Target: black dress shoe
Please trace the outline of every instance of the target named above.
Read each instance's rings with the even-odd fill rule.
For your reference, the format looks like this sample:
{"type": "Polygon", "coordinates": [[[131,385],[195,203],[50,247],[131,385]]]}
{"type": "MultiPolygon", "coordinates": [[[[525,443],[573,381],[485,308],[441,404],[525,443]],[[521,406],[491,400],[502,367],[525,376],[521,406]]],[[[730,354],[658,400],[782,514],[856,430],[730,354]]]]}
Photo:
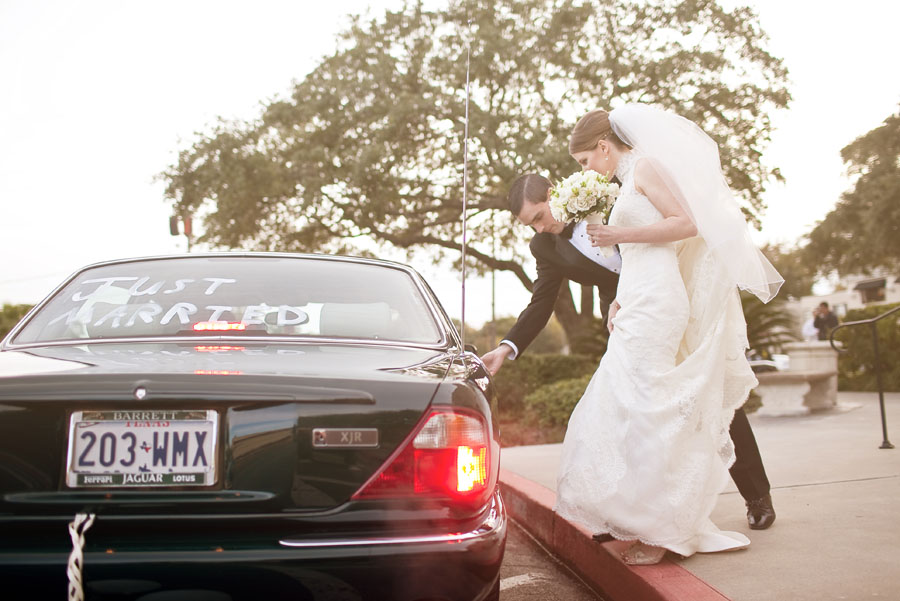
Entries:
{"type": "Polygon", "coordinates": [[[746,502],[748,523],[751,529],[760,530],[769,528],[775,520],[776,515],[772,503],[771,496],[767,494],[766,496],[746,502]]]}
{"type": "Polygon", "coordinates": [[[607,533],[597,533],[592,535],[593,540],[599,543],[603,543],[615,540],[611,534],[607,533]]]}

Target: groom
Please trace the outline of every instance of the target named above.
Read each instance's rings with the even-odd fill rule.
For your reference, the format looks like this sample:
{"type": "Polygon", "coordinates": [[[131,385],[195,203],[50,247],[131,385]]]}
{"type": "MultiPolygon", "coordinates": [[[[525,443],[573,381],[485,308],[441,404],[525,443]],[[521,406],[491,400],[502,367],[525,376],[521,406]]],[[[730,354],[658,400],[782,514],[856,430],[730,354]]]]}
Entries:
{"type": "MultiPolygon", "coordinates": [[[[492,375],[496,374],[507,358],[513,360],[524,351],[548,322],[561,287],[566,279],[598,288],[604,320],[609,319],[610,305],[615,299],[621,261],[621,256],[604,257],[593,247],[582,223],[567,226],[555,220],[550,212],[549,201],[550,180],[536,174],[526,174],[515,180],[509,192],[508,207],[519,221],[536,231],[529,247],[537,263],[537,278],[533,286],[532,299],[498,347],[482,356],[482,360],[492,375]]],[[[743,409],[737,409],[729,431],[735,448],[736,460],[729,472],[747,505],[747,518],[751,529],[766,529],[775,521],[775,515],[770,496],[770,487],[755,439],[743,409]]]]}

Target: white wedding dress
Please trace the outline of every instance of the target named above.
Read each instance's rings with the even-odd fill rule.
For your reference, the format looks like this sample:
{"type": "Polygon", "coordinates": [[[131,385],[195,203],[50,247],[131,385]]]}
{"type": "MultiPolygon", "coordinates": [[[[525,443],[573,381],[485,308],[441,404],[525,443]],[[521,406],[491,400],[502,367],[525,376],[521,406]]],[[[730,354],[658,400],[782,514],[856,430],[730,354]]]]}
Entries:
{"type": "MultiPolygon", "coordinates": [[[[729,482],[728,469],[735,459],[728,428],[735,412],[757,381],[745,357],[746,329],[737,288],[721,273],[723,269],[700,236],[676,243],[656,244],[621,244],[622,269],[616,298],[622,307],[612,321],[614,326],[605,355],[569,420],[558,478],[557,513],[585,525],[593,532],[664,547],[684,556],[743,547],[750,543],[742,533],[720,531],[709,519],[719,494],[729,482]]],[[[610,225],[645,226],[663,219],[650,201],[635,189],[633,173],[638,154],[624,153],[615,172],[622,186],[610,217],[610,225]]]]}

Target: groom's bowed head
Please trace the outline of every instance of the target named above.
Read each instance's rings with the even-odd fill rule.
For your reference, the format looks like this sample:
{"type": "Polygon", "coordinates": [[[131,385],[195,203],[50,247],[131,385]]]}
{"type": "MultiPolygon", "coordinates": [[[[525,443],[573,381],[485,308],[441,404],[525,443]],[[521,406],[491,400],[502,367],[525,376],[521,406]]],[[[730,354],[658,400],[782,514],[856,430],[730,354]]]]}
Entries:
{"type": "MultiPolygon", "coordinates": [[[[609,113],[602,109],[595,109],[584,115],[576,124],[570,137],[569,146],[569,153],[584,170],[592,170],[611,178],[615,170],[620,152],[631,148],[613,132],[609,119],[609,113]]],[[[549,202],[552,183],[545,177],[533,173],[520,176],[513,182],[508,195],[508,207],[521,223],[532,228],[539,233],[562,234],[567,224],[555,220],[550,210],[549,202]]]]}
{"type": "Polygon", "coordinates": [[[527,174],[519,177],[513,182],[508,195],[508,207],[521,223],[532,228],[539,233],[562,234],[566,224],[554,219],[549,206],[551,183],[547,178],[537,174],[527,174]]]}

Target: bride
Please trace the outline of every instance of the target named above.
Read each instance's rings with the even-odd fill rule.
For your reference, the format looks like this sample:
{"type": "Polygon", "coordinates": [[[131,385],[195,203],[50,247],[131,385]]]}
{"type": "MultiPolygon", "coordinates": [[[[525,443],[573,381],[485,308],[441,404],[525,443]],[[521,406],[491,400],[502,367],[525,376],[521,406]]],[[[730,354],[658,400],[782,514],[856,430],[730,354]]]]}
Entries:
{"type": "Polygon", "coordinates": [[[744,548],[750,543],[742,533],[721,531],[709,520],[718,496],[729,480],[727,469],[735,460],[728,426],[756,381],[744,354],[748,340],[737,287],[747,289],[766,301],[773,298],[783,280],[750,240],[746,223],[722,175],[716,144],[691,121],[646,105],[632,104],[610,111],[594,110],[577,122],[570,139],[570,153],[583,168],[619,178],[621,189],[607,224],[587,226],[594,247],[618,244],[623,262],[616,298],[610,309],[608,349],[569,421],[558,479],[556,512],[603,534],[634,542],[622,555],[627,564],[659,563],[667,549],[681,555],[744,548]]]}

